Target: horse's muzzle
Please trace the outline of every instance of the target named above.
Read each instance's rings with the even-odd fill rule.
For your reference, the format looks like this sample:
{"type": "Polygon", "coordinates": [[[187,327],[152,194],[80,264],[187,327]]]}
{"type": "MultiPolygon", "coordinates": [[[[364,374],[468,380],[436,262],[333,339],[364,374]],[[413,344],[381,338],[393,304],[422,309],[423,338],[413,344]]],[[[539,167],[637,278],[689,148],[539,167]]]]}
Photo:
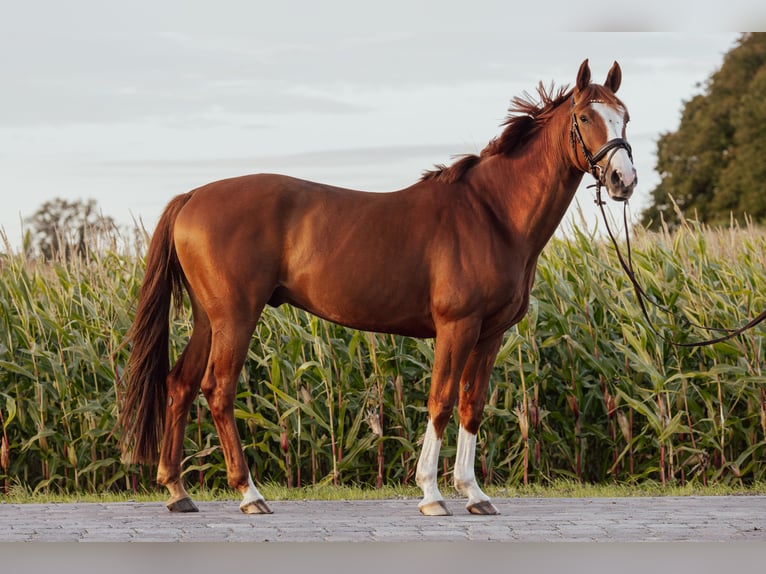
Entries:
{"type": "Polygon", "coordinates": [[[626,173],[617,168],[611,169],[607,175],[605,183],[610,197],[615,201],[627,201],[631,196],[637,184],[637,176],[635,168],[630,166],[626,173]]]}

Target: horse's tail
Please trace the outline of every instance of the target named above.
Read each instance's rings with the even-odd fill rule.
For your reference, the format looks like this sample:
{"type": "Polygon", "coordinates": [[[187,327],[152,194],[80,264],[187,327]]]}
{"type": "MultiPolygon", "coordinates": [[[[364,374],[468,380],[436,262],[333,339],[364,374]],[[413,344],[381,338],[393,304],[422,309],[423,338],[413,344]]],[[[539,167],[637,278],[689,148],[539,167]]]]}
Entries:
{"type": "Polygon", "coordinates": [[[126,366],[126,386],[122,398],[117,427],[121,429],[120,443],[124,462],[151,463],[157,462],[163,430],[167,397],[166,380],[169,372],[169,315],[172,298],[178,307],[182,304],[184,274],[177,257],[173,239],[173,229],[178,213],[191,197],[190,193],[175,197],[168,205],[161,216],[151,240],[146,259],[145,273],[139,296],[136,315],[127,335],[128,340],[132,342],[132,350],[126,366]]]}

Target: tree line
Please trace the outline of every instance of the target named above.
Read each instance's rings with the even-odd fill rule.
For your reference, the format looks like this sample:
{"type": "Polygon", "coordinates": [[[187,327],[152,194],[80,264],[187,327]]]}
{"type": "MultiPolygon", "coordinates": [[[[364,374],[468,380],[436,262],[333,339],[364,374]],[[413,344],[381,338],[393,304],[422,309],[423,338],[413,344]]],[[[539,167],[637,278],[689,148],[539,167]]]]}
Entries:
{"type": "Polygon", "coordinates": [[[734,46],[724,57],[721,67],[703,84],[703,91],[685,102],[677,131],[662,134],[657,145],[657,170],[662,181],[651,193],[651,204],[642,214],[642,224],[652,229],[658,229],[664,221],[672,230],[679,225],[682,215],[712,225],[728,225],[734,220],[742,222],[748,218],[762,225],[766,220],[766,33],[747,33],[741,35],[734,46]]]}

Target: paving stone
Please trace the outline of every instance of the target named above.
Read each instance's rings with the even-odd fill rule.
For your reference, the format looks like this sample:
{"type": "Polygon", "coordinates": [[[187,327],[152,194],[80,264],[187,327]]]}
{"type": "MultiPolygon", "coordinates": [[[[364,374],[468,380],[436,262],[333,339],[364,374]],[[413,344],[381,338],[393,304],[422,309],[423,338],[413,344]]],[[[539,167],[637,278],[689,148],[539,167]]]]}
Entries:
{"type": "Polygon", "coordinates": [[[513,541],[517,542],[570,541],[642,542],[649,541],[701,541],[734,542],[766,541],[766,496],[741,497],[682,497],[607,499],[495,499],[501,515],[482,517],[467,514],[459,500],[448,501],[454,517],[423,517],[417,512],[417,500],[351,501],[283,501],[271,503],[274,514],[249,516],[239,512],[236,501],[201,502],[199,513],[180,515],[167,512],[162,503],[0,504],[0,542],[43,541],[123,542],[127,541],[254,542],[408,542],[513,541]]]}

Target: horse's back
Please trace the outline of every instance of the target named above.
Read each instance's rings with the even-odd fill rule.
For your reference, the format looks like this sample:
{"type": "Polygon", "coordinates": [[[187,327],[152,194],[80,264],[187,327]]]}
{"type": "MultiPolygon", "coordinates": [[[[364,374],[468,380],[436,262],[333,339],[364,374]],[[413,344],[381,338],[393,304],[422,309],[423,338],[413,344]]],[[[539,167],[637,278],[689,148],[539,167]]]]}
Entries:
{"type": "Polygon", "coordinates": [[[196,189],[177,219],[174,237],[178,254],[192,289],[214,306],[225,300],[243,300],[256,312],[265,303],[275,305],[290,303],[332,321],[360,329],[426,337],[435,334],[435,316],[457,318],[478,313],[496,315],[492,321],[505,326],[514,320],[525,303],[528,280],[508,267],[520,254],[503,251],[506,245],[492,236],[491,226],[471,204],[470,193],[453,185],[448,190],[431,181],[396,192],[382,193],[360,192],[274,174],[260,174],[218,181],[196,189]]]}
{"type": "Polygon", "coordinates": [[[274,174],[259,174],[217,181],[189,192],[191,197],[178,216],[174,236],[177,251],[187,273],[197,273],[189,281],[193,290],[209,292],[202,298],[221,300],[220,291],[240,293],[242,298],[254,297],[252,304],[255,309],[264,300],[273,305],[290,303],[336,322],[359,328],[431,336],[433,328],[429,310],[430,280],[426,251],[431,239],[430,210],[416,194],[361,192],[274,174]]]}

